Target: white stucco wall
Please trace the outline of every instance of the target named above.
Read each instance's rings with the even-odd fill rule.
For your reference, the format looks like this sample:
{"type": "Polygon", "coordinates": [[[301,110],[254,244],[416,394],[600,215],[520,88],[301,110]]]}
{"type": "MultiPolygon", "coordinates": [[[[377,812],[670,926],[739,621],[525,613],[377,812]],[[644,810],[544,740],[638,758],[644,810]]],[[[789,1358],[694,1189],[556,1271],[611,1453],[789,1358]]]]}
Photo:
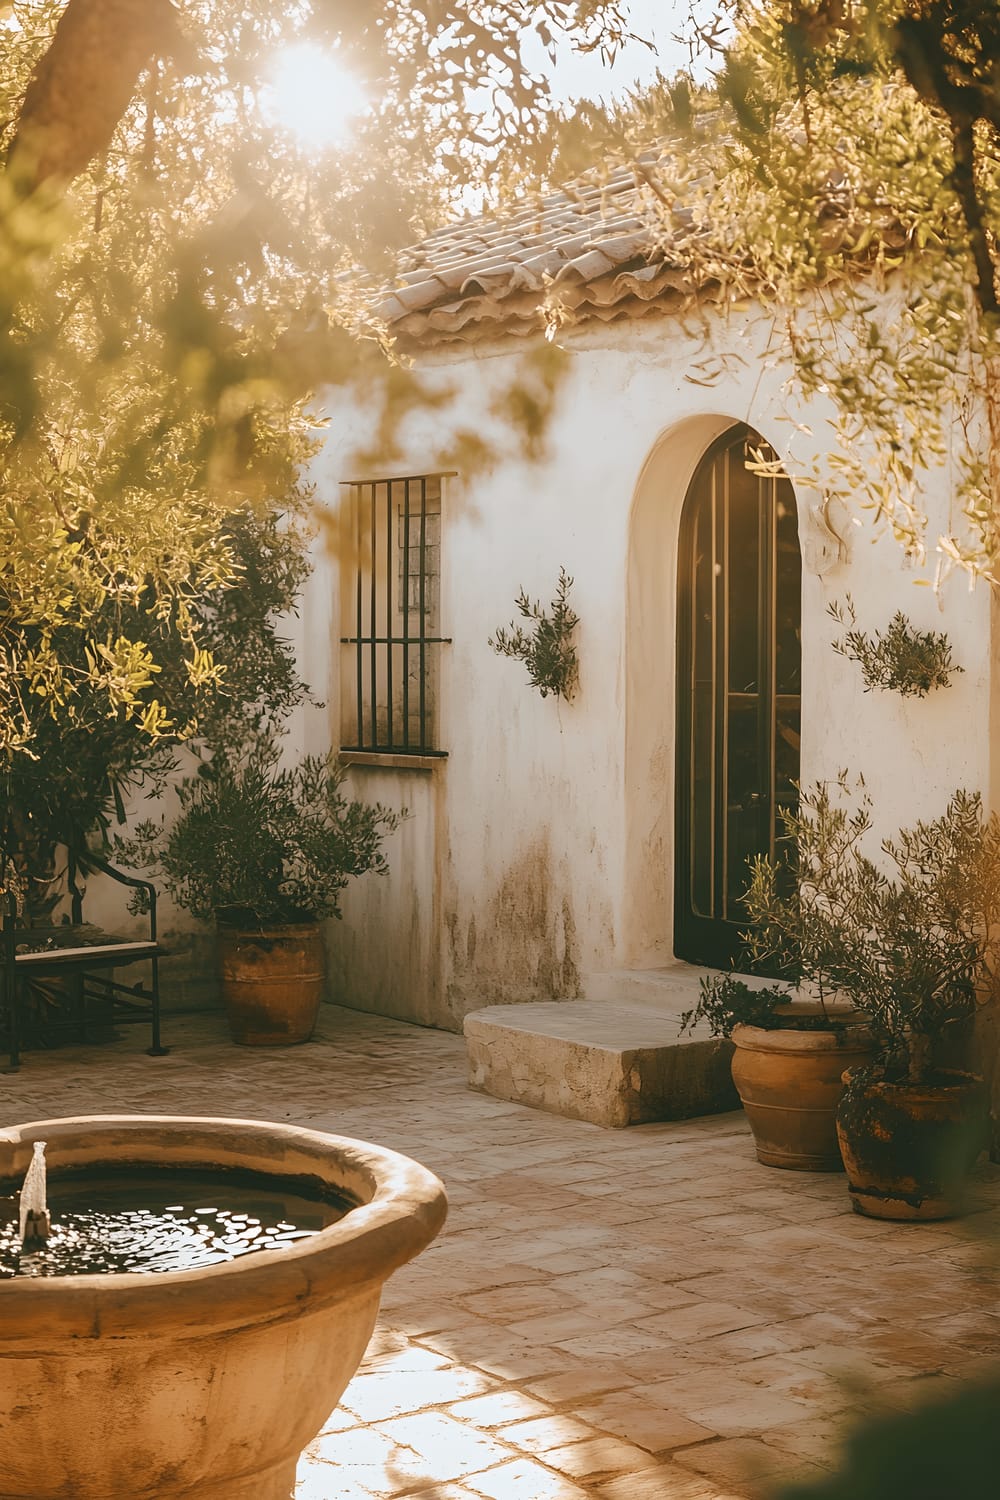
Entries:
{"type": "MultiPolygon", "coordinates": [[[[570,356],[543,460],[532,464],[514,452],[483,472],[450,480],[443,509],[442,627],[453,643],[443,648],[441,742],[448,760],[421,772],[367,767],[351,772],[357,795],[410,809],[410,819],[390,843],[391,874],[382,882],[366,876],[347,894],[344,921],[329,932],[338,997],[352,1005],[451,1027],[481,1004],[580,994],[593,972],[671,962],[676,548],[680,510],[691,474],[712,438],[736,421],[757,429],[794,471],[824,440],[824,411],[795,404],[785,363],[768,351],[770,325],[712,322],[707,340],[673,320],[653,318],[640,323],[569,331],[563,340],[570,356]],[[511,617],[518,588],[549,604],[561,565],[573,576],[581,673],[579,696],[569,705],[538,696],[519,663],[497,657],[486,642],[511,617]],[[688,378],[709,351],[722,373],[709,388],[688,378]]],[[[991,794],[990,597],[955,575],[935,594],[889,536],[875,539],[868,519],[850,527],[849,560],[832,565],[810,511],[817,496],[798,490],[803,555],[803,783],[848,769],[865,775],[880,837],[921,816],[935,816],[958,785],[991,794]],[[947,629],[961,673],[950,688],[921,700],[861,691],[860,669],[830,649],[839,629],[825,608],[849,592],[862,629],[883,628],[899,607],[921,628],[947,629]]],[[[381,473],[415,473],[438,469],[452,429],[498,432],[489,404],[516,372],[521,347],[438,359],[432,368],[461,389],[448,415],[418,416],[403,433],[404,462],[381,473]]],[[[335,504],[337,480],[356,476],[351,452],[366,441],[365,414],[338,401],[331,435],[313,471],[321,501],[335,504]]],[[[338,564],[320,552],[303,615],[309,675],[335,631],[338,564]]],[[[948,524],[952,476],[943,469],[929,476],[923,498],[933,537],[948,524]]],[[[337,726],[338,647],[328,657],[328,724],[337,726]]]]}

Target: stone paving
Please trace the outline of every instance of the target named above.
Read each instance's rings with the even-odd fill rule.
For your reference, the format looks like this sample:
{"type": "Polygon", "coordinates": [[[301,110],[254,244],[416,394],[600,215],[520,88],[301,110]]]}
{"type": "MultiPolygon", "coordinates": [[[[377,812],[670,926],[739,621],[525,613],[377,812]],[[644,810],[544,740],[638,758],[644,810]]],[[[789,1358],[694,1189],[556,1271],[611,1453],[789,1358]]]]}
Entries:
{"type": "Polygon", "coordinates": [[[441,1239],[388,1283],[378,1330],[361,1370],[301,1463],[295,1500],[581,1500],[727,1500],[771,1494],[782,1482],[825,1473],[844,1429],[863,1411],[910,1408],[1000,1355],[1000,1315],[991,1239],[1000,1229],[1000,1168],[984,1165],[977,1172],[975,1212],[962,1221],[923,1226],[881,1224],[852,1214],[842,1176],[775,1171],[758,1165],[741,1113],[613,1132],[469,1092],[461,1037],[325,1007],[318,1040],[293,1049],[237,1049],[229,1043],[220,1016],[169,1021],[170,1056],[150,1060],[135,1031],[113,1045],[28,1054],[20,1074],[0,1077],[3,1124],[78,1113],[167,1112],[271,1118],[362,1137],[409,1153],[442,1175],[452,1207],[441,1239]]]}

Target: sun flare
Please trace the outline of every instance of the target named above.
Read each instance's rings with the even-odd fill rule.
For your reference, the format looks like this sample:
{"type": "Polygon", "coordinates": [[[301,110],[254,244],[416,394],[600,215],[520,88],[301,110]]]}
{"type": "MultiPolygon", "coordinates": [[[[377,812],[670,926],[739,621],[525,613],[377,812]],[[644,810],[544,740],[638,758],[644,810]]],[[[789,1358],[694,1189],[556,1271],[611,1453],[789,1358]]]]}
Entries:
{"type": "Polygon", "coordinates": [[[285,49],[276,57],[266,92],[266,105],[276,122],[292,132],[306,149],[321,150],[345,143],[358,116],[364,112],[369,102],[362,86],[333,52],[309,43],[301,43],[285,49]]]}

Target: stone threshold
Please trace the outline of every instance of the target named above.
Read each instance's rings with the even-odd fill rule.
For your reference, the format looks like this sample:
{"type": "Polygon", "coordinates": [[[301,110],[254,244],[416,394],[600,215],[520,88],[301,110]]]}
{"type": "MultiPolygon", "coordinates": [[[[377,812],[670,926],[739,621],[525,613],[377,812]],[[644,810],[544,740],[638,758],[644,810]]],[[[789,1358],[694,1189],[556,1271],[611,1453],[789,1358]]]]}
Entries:
{"type": "MultiPolygon", "coordinates": [[[[720,972],[677,960],[659,968],[598,971],[583,974],[581,983],[582,997],[590,1001],[600,1001],[617,1006],[636,1007],[649,1007],[665,1015],[674,1015],[678,1018],[697,1003],[701,978],[720,972]]],[[[749,988],[764,988],[775,983],[771,979],[750,975],[740,975],[749,988]]]]}
{"type": "Polygon", "coordinates": [[[611,1128],[717,1113],[740,1107],[730,1076],[731,1042],[710,1037],[704,1029],[680,1036],[680,1016],[697,1001],[697,971],[681,966],[688,971],[665,982],[641,980],[625,1000],[617,976],[602,976],[595,988],[609,997],[485,1007],[466,1016],[464,1024],[471,1087],[495,1097],[611,1128]]]}

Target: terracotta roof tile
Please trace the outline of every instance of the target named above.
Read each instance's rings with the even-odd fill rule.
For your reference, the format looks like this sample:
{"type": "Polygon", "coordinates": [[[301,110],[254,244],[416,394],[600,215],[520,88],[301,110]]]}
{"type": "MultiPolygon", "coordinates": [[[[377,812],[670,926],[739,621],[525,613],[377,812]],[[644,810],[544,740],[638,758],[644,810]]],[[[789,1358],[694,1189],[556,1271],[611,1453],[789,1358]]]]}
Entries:
{"type": "MultiPolygon", "coordinates": [[[[666,162],[679,148],[666,145],[642,153],[636,163],[594,170],[561,190],[516,206],[507,214],[468,219],[441,227],[400,255],[398,285],[385,289],[376,313],[405,344],[425,346],[534,334],[544,326],[548,302],[560,303],[579,319],[609,323],[687,307],[696,297],[716,300],[723,294],[719,281],[687,270],[678,248],[703,234],[692,203],[675,203],[666,224],[642,170],[666,162]]],[[[828,205],[833,231],[850,243],[852,203],[842,184],[830,181],[828,205]]],[[[887,221],[878,225],[881,240],[890,245],[898,227],[887,221]]],[[[723,128],[718,114],[701,121],[703,130],[723,128]]]]}
{"type": "Polygon", "coordinates": [[[597,282],[617,266],[614,258],[595,248],[579,255],[575,255],[559,274],[558,280],[566,280],[573,278],[583,283],[597,282]]]}
{"type": "MultiPolygon", "coordinates": [[[[641,172],[626,164],[591,174],[544,198],[516,206],[509,214],[469,219],[444,226],[400,254],[398,284],[385,290],[375,313],[406,343],[429,345],[505,335],[523,336],[543,327],[545,299],[558,297],[580,317],[605,321],[648,314],[658,302],[675,305],[695,292],[689,278],[668,263],[670,237],[645,219],[643,201],[649,194],[641,172]]],[[[691,232],[692,214],[682,210],[674,215],[674,241],[691,232]]],[[[652,163],[659,153],[648,152],[640,159],[652,163]]]]}
{"type": "Polygon", "coordinates": [[[533,254],[528,258],[522,260],[516,269],[525,272],[530,272],[537,276],[540,285],[545,276],[555,276],[565,263],[558,249],[548,249],[540,253],[533,254]]]}
{"type": "Polygon", "coordinates": [[[408,311],[416,310],[439,302],[444,288],[442,282],[436,277],[426,278],[426,273],[424,279],[396,289],[394,293],[395,300],[408,311]]]}

